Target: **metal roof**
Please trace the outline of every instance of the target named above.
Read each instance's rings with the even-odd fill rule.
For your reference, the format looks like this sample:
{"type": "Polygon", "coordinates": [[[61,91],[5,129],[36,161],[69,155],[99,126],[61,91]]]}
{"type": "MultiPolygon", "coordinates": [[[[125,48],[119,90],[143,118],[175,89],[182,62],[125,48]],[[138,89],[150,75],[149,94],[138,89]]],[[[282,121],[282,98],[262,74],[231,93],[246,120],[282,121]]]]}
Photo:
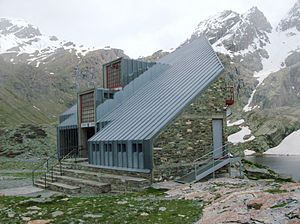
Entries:
{"type": "Polygon", "coordinates": [[[76,128],[77,126],[77,104],[74,105],[66,111],[60,115],[60,117],[64,117],[63,121],[58,125],[58,128],[62,129],[69,128],[76,128]]]}
{"type": "Polygon", "coordinates": [[[181,113],[186,106],[187,106],[218,77],[223,70],[223,66],[217,56],[207,39],[202,37],[178,49],[172,53],[159,60],[157,64],[152,67],[138,78],[130,83],[124,90],[119,93],[119,99],[110,100],[112,105],[114,105],[114,110],[106,113],[101,113],[100,122],[110,121],[106,126],[92,137],[89,141],[140,140],[150,139],[154,137],[167,125],[181,113]],[[156,67],[162,64],[168,64],[162,69],[158,69],[157,73],[151,77],[147,77],[149,70],[155,70],[156,67]],[[125,89],[132,89],[136,88],[138,89],[127,96],[123,96],[131,92],[125,89]],[[143,80],[149,81],[142,83],[143,80]],[[141,86],[137,86],[139,82],[141,86]]]}
{"type": "Polygon", "coordinates": [[[70,115],[76,113],[77,113],[77,104],[74,105],[66,110],[66,111],[61,114],[62,115],[70,115]]]}

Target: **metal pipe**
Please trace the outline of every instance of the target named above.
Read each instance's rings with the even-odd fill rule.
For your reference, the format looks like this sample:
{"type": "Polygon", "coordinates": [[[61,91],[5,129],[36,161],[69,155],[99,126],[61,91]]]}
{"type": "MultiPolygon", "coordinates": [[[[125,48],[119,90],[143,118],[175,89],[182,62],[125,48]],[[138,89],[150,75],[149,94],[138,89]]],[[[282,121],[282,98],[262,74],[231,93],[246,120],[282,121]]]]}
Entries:
{"type": "Polygon", "coordinates": [[[62,176],[62,168],[61,161],[59,161],[60,167],[60,176],[62,176]]]}
{"type": "Polygon", "coordinates": [[[46,183],[47,185],[46,180],[46,174],[45,172],[44,179],[45,177],[44,182],[44,187],[46,190],[46,183]]]}
{"type": "Polygon", "coordinates": [[[34,169],[32,172],[32,183],[34,186],[34,169]]]}
{"type": "Polygon", "coordinates": [[[52,166],[51,179],[52,183],[53,181],[53,166],[52,166]]]}

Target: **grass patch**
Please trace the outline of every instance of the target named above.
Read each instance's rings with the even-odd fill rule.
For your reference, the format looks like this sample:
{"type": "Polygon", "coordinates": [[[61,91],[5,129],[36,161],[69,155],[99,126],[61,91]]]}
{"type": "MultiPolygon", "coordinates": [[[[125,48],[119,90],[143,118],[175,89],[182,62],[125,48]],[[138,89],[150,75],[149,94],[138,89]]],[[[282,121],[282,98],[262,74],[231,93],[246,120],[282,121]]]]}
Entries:
{"type": "MultiPolygon", "coordinates": [[[[0,173],[0,176],[7,176],[14,177],[23,178],[25,179],[32,178],[32,172],[17,172],[15,173],[0,173]]],[[[38,177],[46,173],[40,172],[35,172],[35,177],[38,177]]]]}
{"type": "Polygon", "coordinates": [[[284,202],[280,203],[271,207],[272,208],[280,208],[284,207],[290,203],[287,202],[284,202]]]}
{"type": "Polygon", "coordinates": [[[145,191],[139,192],[141,195],[154,195],[159,196],[164,195],[166,191],[169,191],[166,189],[158,189],[151,187],[147,188],[145,191]]]}
{"type": "Polygon", "coordinates": [[[269,189],[264,191],[272,194],[277,194],[289,192],[287,190],[283,189],[276,188],[274,189],[269,189]]]}
{"type": "Polygon", "coordinates": [[[0,161],[0,170],[21,170],[26,169],[31,170],[35,168],[37,166],[41,164],[41,161],[35,161],[37,162],[29,161],[22,161],[14,159],[3,159],[1,160],[0,161]]]}
{"type": "Polygon", "coordinates": [[[280,183],[294,182],[292,178],[288,177],[289,178],[282,177],[278,174],[266,166],[260,164],[254,163],[248,160],[244,159],[243,158],[242,162],[246,168],[247,166],[256,169],[263,169],[267,171],[267,173],[262,176],[258,175],[249,175],[246,171],[245,173],[249,179],[255,180],[264,179],[274,179],[275,182],[280,183]],[[266,177],[263,177],[264,176],[266,177]]]}
{"type": "Polygon", "coordinates": [[[29,216],[32,220],[39,219],[52,219],[54,223],[77,223],[81,220],[86,223],[193,223],[201,218],[202,208],[199,202],[186,200],[172,200],[159,196],[162,192],[158,192],[153,189],[148,189],[141,197],[140,193],[113,195],[106,194],[95,197],[85,197],[57,198],[50,202],[42,204],[40,203],[30,204],[30,206],[34,205],[40,208],[35,214],[27,215],[29,204],[21,204],[20,202],[29,199],[22,197],[10,197],[4,196],[0,197],[0,220],[4,223],[23,223],[22,217],[29,216]],[[64,215],[53,218],[51,213],[57,211],[62,211],[64,215]],[[12,219],[8,217],[8,212],[16,214],[12,219]]]}

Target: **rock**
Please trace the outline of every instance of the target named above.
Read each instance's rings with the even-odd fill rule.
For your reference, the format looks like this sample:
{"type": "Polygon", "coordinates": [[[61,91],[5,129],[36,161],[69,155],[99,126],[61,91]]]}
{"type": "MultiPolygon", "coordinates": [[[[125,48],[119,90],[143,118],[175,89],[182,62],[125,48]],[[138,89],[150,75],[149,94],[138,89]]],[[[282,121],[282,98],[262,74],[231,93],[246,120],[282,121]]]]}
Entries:
{"type": "Polygon", "coordinates": [[[54,211],[56,212],[52,212],[51,214],[53,218],[55,218],[63,215],[65,214],[61,211],[54,211]]]}
{"type": "Polygon", "coordinates": [[[48,224],[53,220],[32,220],[27,223],[28,224],[48,224]]]}
{"type": "Polygon", "coordinates": [[[20,202],[19,205],[25,205],[29,206],[39,204],[44,204],[53,202],[53,199],[49,198],[31,198],[27,200],[25,200],[20,202]]]}
{"type": "Polygon", "coordinates": [[[274,177],[275,176],[271,174],[267,169],[259,168],[249,167],[245,167],[245,171],[248,175],[253,176],[260,178],[267,179],[274,177]]]}
{"type": "Polygon", "coordinates": [[[56,199],[57,200],[67,198],[68,196],[62,193],[56,193],[50,196],[51,199],[56,199]]]}
{"type": "Polygon", "coordinates": [[[129,203],[126,201],[117,201],[117,204],[122,205],[129,203]]]}
{"type": "Polygon", "coordinates": [[[103,214],[86,214],[82,216],[85,218],[99,218],[103,217],[103,214]]]}
{"type": "Polygon", "coordinates": [[[8,218],[14,218],[16,214],[14,213],[16,212],[8,212],[7,214],[8,218]]]}
{"type": "Polygon", "coordinates": [[[30,221],[32,219],[29,217],[22,217],[21,219],[24,221],[30,221]]]}
{"type": "Polygon", "coordinates": [[[247,207],[249,209],[254,209],[259,210],[262,206],[264,203],[261,198],[257,198],[259,199],[255,199],[248,202],[247,207]]]}
{"type": "Polygon", "coordinates": [[[166,207],[161,207],[160,206],[159,211],[161,211],[163,212],[167,210],[166,207]]]}
{"type": "Polygon", "coordinates": [[[21,214],[24,216],[31,216],[39,212],[35,210],[31,211],[29,211],[25,213],[21,214]]]}
{"type": "Polygon", "coordinates": [[[30,210],[41,210],[41,208],[36,206],[30,206],[32,207],[28,207],[25,209],[30,210]]]}
{"type": "Polygon", "coordinates": [[[290,219],[295,219],[295,218],[300,220],[300,208],[299,208],[297,209],[296,209],[287,214],[287,217],[290,219]]]}
{"type": "Polygon", "coordinates": [[[139,215],[144,216],[148,216],[149,214],[145,212],[143,212],[139,215]]]}

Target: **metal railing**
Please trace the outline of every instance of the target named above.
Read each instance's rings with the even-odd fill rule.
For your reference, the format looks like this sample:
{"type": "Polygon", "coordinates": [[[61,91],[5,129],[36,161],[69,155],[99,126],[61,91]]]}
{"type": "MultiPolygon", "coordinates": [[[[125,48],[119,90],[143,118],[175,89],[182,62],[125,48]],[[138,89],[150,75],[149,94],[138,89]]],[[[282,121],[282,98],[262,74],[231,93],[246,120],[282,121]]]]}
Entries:
{"type": "MultiPolygon", "coordinates": [[[[78,157],[79,159],[80,154],[79,154],[82,149],[82,147],[75,147],[67,154],[61,158],[57,159],[59,158],[53,156],[50,158],[49,156],[46,161],[46,162],[36,168],[32,171],[32,183],[34,186],[36,177],[35,173],[36,174],[41,168],[43,171],[41,171],[45,174],[43,175],[44,183],[44,187],[46,190],[47,186],[47,174],[50,173],[51,175],[51,180],[53,183],[54,177],[53,179],[54,168],[58,166],[59,164],[59,173],[62,177],[63,174],[62,169],[62,162],[67,159],[74,158],[76,164],[78,157]],[[53,161],[49,160],[54,158],[56,160],[52,162],[53,161]],[[47,170],[43,170],[43,169],[45,166],[47,170]]],[[[42,179],[42,175],[38,177],[42,179]]]]}
{"type": "MultiPolygon", "coordinates": [[[[38,173],[45,173],[49,172],[49,168],[52,161],[52,160],[57,161],[58,157],[57,159],[56,153],[55,155],[52,155],[48,157],[47,158],[43,163],[39,165],[34,169],[32,171],[32,184],[34,185],[37,174],[38,173]]],[[[38,175],[39,177],[42,175],[38,175]]]]}
{"type": "MultiPolygon", "coordinates": [[[[230,157],[230,154],[228,148],[229,143],[224,145],[219,148],[215,149],[213,149],[208,153],[193,161],[194,173],[194,177],[195,181],[196,181],[198,174],[199,168],[201,168],[201,170],[206,170],[209,166],[213,166],[210,168],[212,168],[221,161],[230,157]],[[215,157],[215,153],[217,155],[222,155],[218,157],[215,157]],[[203,164],[203,161],[205,161],[205,165],[201,165],[203,164]]],[[[213,178],[215,178],[215,172],[213,172],[213,178]]]]}

